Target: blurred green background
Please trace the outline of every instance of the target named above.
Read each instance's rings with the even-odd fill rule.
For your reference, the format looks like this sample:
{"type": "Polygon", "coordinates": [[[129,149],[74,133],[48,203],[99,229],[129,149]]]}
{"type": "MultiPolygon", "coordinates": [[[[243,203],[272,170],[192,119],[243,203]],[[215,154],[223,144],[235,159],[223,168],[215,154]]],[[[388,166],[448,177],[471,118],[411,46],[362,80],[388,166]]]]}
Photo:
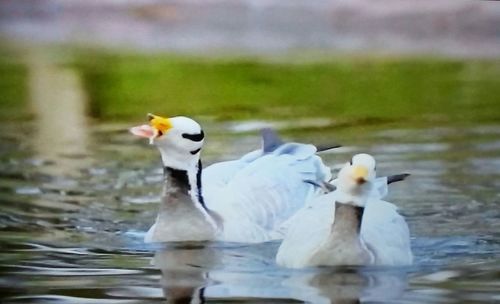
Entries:
{"type": "MultiPolygon", "coordinates": [[[[436,57],[330,56],[307,60],[291,57],[275,60],[252,57],[231,56],[222,58],[210,58],[195,56],[133,54],[75,50],[61,62],[55,61],[54,65],[71,70],[80,78],[88,103],[87,114],[98,120],[141,120],[148,111],[172,116],[177,115],[204,116],[220,120],[256,119],[287,120],[299,117],[322,117],[334,119],[339,123],[362,121],[367,122],[436,123],[481,122],[496,121],[500,114],[500,60],[474,59],[451,59],[436,57]]],[[[1,118],[5,120],[31,116],[29,86],[30,70],[38,67],[18,51],[4,50],[0,59],[0,91],[1,118]]],[[[51,90],[65,89],[55,87],[51,90]]]]}

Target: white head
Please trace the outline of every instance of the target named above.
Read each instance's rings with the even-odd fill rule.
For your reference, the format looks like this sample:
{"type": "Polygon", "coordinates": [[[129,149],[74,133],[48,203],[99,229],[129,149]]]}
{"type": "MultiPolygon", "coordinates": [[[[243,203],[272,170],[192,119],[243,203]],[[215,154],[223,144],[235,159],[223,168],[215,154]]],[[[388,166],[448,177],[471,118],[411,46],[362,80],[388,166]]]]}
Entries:
{"type": "Polygon", "coordinates": [[[368,196],[372,190],[376,176],[376,164],[375,160],[370,154],[355,154],[349,163],[346,163],[340,171],[336,182],[337,190],[347,198],[345,199],[352,200],[357,205],[364,206],[365,203],[368,196]]]}
{"type": "Polygon", "coordinates": [[[160,151],[162,160],[164,166],[182,170],[189,170],[195,167],[198,163],[202,146],[204,142],[204,135],[203,131],[198,123],[190,118],[181,116],[169,118],[160,117],[152,114],[148,114],[150,125],[143,125],[131,128],[130,132],[137,136],[150,139],[150,144],[154,144],[160,151]]]}

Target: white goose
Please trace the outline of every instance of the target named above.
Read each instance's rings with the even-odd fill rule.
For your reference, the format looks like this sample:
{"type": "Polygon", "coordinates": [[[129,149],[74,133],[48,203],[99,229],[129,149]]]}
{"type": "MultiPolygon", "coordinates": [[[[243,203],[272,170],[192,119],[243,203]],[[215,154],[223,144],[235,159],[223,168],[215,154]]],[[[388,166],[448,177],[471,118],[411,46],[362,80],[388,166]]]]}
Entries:
{"type": "Polygon", "coordinates": [[[279,227],[310,199],[319,193],[317,187],[303,180],[311,180],[320,184],[331,179],[330,171],[316,154],[317,150],[313,145],[294,143],[282,143],[270,129],[263,132],[263,148],[246,154],[239,160],[217,163],[202,170],[200,153],[204,140],[204,134],[199,124],[190,118],[184,117],[165,118],[149,114],[150,125],[137,126],[129,130],[135,135],[147,138],[160,150],[165,176],[164,190],[159,213],[154,224],[145,237],[146,242],[192,241],[215,240],[250,243],[262,242],[282,238],[283,234],[279,227]]]}
{"type": "Polygon", "coordinates": [[[374,158],[367,154],[357,154],[352,159],[350,163],[346,163],[340,171],[334,183],[337,189],[330,193],[318,197],[313,200],[289,220],[287,233],[278,251],[276,260],[279,265],[291,268],[299,268],[311,266],[342,265],[408,265],[412,263],[409,230],[404,218],[398,214],[396,206],[380,199],[387,193],[387,183],[404,179],[408,175],[400,175],[389,178],[376,179],[374,158]]]}

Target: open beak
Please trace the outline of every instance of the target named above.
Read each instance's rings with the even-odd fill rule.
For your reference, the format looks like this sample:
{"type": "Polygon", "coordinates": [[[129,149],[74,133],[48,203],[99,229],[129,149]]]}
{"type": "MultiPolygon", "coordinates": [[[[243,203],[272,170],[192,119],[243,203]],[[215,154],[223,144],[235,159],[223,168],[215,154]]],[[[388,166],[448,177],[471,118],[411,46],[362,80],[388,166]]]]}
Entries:
{"type": "Polygon", "coordinates": [[[149,113],[147,116],[149,121],[149,125],[146,124],[130,128],[129,130],[132,134],[144,138],[149,138],[151,145],[155,139],[160,136],[164,134],[173,127],[170,119],[155,115],[149,113]]]}
{"type": "Polygon", "coordinates": [[[354,166],[353,169],[353,178],[356,182],[359,185],[364,184],[367,180],[368,174],[368,170],[366,167],[362,166],[354,166]]]}

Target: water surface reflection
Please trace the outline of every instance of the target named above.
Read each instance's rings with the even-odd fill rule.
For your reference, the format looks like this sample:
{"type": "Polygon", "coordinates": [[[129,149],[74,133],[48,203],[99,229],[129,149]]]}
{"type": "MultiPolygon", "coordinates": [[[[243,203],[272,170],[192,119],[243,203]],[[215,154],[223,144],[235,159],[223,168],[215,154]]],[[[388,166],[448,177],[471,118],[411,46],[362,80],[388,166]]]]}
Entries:
{"type": "MultiPolygon", "coordinates": [[[[126,125],[89,125],[85,149],[93,152],[85,157],[89,162],[78,163],[72,155],[58,154],[55,163],[45,161],[45,156],[26,142],[26,134],[36,134],[37,123],[23,125],[27,132],[18,132],[17,125],[2,122],[0,166],[0,291],[2,303],[126,303],[204,302],[261,303],[291,302],[334,303],[380,302],[432,303],[489,302],[499,301],[500,219],[498,189],[500,185],[498,158],[500,151],[500,134],[497,124],[466,128],[446,126],[437,130],[422,128],[365,128],[363,132],[330,128],[310,129],[284,134],[285,138],[308,142],[325,142],[325,138],[332,138],[347,146],[336,152],[322,155],[327,163],[333,167],[340,162],[348,160],[353,151],[371,151],[380,161],[380,175],[411,171],[412,177],[407,182],[392,186],[389,199],[398,205],[407,218],[413,235],[412,241],[416,262],[413,267],[402,269],[372,268],[317,268],[301,270],[290,270],[278,267],[273,260],[278,244],[274,242],[252,246],[225,243],[155,246],[143,244],[142,237],[155,218],[161,185],[161,172],[157,153],[143,142],[136,141],[126,133],[126,125]],[[52,168],[72,159],[76,164],[70,176],[52,168]]],[[[206,121],[206,163],[239,155],[259,146],[258,133],[238,133],[225,124],[206,121]]]]}
{"type": "Polygon", "coordinates": [[[203,303],[210,299],[241,299],[266,301],[271,299],[320,303],[352,303],[395,300],[401,297],[407,286],[407,269],[375,268],[326,268],[288,271],[274,265],[274,255],[278,244],[264,244],[250,247],[246,246],[225,247],[211,244],[192,244],[188,246],[184,245],[173,246],[157,251],[154,257],[154,266],[160,269],[162,274],[161,284],[165,298],[171,303],[203,303]]]}

